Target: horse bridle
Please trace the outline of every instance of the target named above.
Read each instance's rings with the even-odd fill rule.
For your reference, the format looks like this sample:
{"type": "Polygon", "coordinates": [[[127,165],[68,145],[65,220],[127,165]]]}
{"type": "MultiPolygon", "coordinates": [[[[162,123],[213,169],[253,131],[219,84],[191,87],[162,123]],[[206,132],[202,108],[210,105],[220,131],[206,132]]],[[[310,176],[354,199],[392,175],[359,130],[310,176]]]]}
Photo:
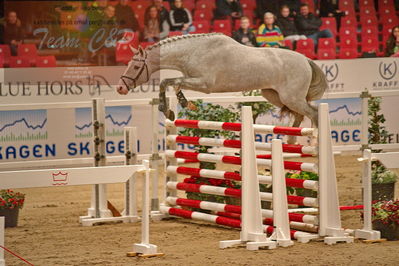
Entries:
{"type": "Polygon", "coordinates": [[[129,79],[129,80],[133,81],[134,89],[136,86],[136,82],[139,77],[140,77],[144,70],[145,68],[147,77],[148,79],[149,77],[148,67],[146,61],[147,57],[147,53],[145,53],[145,58],[143,59],[132,59],[132,61],[140,62],[144,62],[143,66],[141,68],[134,78],[132,78],[128,76],[122,75],[120,78],[123,82],[128,90],[132,90],[133,89],[129,86],[127,84],[125,80],[125,79],[129,79]]]}

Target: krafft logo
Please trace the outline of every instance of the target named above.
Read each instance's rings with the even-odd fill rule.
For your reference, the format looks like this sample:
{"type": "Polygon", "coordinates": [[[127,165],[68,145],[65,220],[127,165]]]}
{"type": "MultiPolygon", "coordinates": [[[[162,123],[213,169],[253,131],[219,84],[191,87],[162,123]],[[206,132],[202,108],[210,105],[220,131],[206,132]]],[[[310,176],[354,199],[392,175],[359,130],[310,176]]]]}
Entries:
{"type": "Polygon", "coordinates": [[[382,78],[386,80],[389,80],[395,77],[397,70],[397,66],[396,61],[392,61],[394,62],[380,62],[379,67],[379,73],[382,78]]]}
{"type": "Polygon", "coordinates": [[[335,63],[331,65],[326,64],[322,64],[321,68],[325,74],[326,78],[328,82],[332,82],[336,80],[338,76],[339,72],[339,69],[337,64],[335,63]]]}

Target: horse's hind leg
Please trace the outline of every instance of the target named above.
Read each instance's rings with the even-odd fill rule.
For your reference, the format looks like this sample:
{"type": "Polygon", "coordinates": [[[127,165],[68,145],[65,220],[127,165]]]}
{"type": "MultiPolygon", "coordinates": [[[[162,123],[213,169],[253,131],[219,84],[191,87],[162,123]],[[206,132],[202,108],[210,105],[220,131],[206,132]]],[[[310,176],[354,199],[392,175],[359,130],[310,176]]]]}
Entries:
{"type": "Polygon", "coordinates": [[[269,102],[274,105],[280,108],[284,107],[284,105],[281,101],[278,94],[275,90],[271,89],[262,89],[261,92],[262,96],[269,102]]]}

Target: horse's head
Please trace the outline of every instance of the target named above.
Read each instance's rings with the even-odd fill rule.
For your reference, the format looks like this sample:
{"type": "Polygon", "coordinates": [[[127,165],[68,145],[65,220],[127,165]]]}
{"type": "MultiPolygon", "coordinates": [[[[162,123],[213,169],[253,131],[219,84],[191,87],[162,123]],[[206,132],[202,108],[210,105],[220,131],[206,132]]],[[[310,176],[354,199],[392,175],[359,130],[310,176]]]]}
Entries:
{"type": "Polygon", "coordinates": [[[150,74],[147,63],[147,51],[140,46],[138,50],[130,46],[134,54],[134,55],[129,63],[127,68],[124,73],[121,77],[118,84],[116,89],[119,94],[127,95],[128,91],[133,89],[138,86],[147,82],[150,78],[150,74]]]}

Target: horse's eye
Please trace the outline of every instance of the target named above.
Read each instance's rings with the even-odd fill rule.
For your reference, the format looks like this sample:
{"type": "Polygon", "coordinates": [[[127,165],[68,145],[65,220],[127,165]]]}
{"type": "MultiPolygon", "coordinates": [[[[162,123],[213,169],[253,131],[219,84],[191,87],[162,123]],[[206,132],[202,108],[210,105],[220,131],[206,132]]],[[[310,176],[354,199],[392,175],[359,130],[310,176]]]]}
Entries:
{"type": "Polygon", "coordinates": [[[135,71],[136,70],[139,69],[139,66],[134,66],[135,71]]]}

